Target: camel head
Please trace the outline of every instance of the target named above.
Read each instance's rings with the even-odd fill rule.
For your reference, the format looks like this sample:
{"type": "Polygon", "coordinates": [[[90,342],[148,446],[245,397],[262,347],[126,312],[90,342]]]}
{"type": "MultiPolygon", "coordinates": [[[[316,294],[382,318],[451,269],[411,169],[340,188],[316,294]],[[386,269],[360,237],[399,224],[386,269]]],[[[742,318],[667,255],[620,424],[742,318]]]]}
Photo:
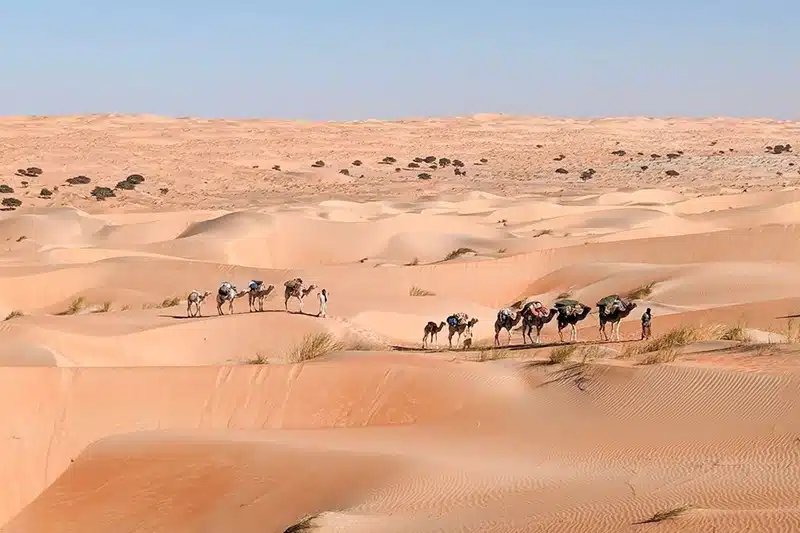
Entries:
{"type": "Polygon", "coordinates": [[[205,299],[206,298],[211,295],[211,292],[207,291],[205,291],[201,296],[200,294],[200,299],[201,301],[205,299]]]}
{"type": "Polygon", "coordinates": [[[479,321],[478,318],[473,318],[468,321],[467,326],[469,328],[471,328],[479,321]]]}
{"type": "Polygon", "coordinates": [[[317,288],[317,287],[315,284],[311,284],[310,286],[306,288],[302,291],[304,295],[306,295],[313,291],[313,290],[317,288]]]}

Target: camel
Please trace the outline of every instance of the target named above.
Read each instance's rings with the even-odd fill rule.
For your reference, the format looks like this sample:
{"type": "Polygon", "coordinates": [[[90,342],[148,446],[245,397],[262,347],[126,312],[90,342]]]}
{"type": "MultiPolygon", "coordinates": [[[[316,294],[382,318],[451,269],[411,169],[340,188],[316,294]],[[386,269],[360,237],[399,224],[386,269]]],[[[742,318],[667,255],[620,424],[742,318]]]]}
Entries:
{"type": "Polygon", "coordinates": [[[472,318],[465,322],[459,319],[458,314],[466,321],[467,315],[463,313],[459,313],[455,315],[451,315],[447,320],[448,328],[448,338],[449,346],[452,350],[452,338],[457,332],[458,334],[457,345],[460,341],[462,335],[468,328],[471,332],[472,327],[478,322],[478,318],[472,318]]]}
{"type": "Polygon", "coordinates": [[[285,308],[288,312],[288,300],[294,297],[298,299],[300,308],[300,313],[303,313],[303,299],[317,287],[313,284],[306,288],[303,287],[302,279],[296,277],[296,279],[285,282],[285,308]]]}
{"type": "Polygon", "coordinates": [[[564,342],[562,331],[568,324],[571,328],[570,342],[577,342],[577,333],[576,324],[586,318],[592,309],[582,304],[576,302],[576,304],[571,304],[568,306],[557,306],[556,308],[558,312],[557,319],[558,331],[561,342],[564,342]],[[568,313],[568,309],[573,308],[576,305],[581,305],[583,310],[579,313],[572,312],[568,313]]]}
{"type": "Polygon", "coordinates": [[[438,333],[445,327],[446,323],[443,321],[437,326],[436,322],[430,321],[425,325],[424,334],[422,343],[423,349],[426,347],[426,341],[430,335],[430,342],[436,342],[436,346],[438,347],[438,333]]]}
{"type": "Polygon", "coordinates": [[[187,300],[187,317],[202,316],[201,311],[201,306],[206,298],[211,294],[209,291],[206,291],[202,294],[195,290],[188,295],[187,300]],[[192,312],[192,305],[194,305],[196,310],[194,314],[192,312]]]}
{"type": "Polygon", "coordinates": [[[248,290],[237,291],[236,287],[228,282],[224,282],[221,286],[217,293],[216,298],[218,313],[219,315],[223,315],[222,305],[227,301],[229,305],[229,313],[233,315],[233,304],[234,300],[248,294],[248,290]]]}
{"type": "Polygon", "coordinates": [[[621,324],[621,320],[625,318],[637,307],[636,303],[632,302],[630,303],[626,303],[626,308],[624,311],[616,308],[608,314],[605,313],[605,305],[598,305],[599,311],[599,329],[604,340],[609,341],[614,339],[615,335],[618,342],[620,339],[619,329],[621,324]],[[611,339],[607,336],[605,327],[607,323],[612,323],[612,330],[611,339]]]}
{"type": "Polygon", "coordinates": [[[265,289],[263,283],[259,283],[256,287],[250,287],[248,292],[249,298],[249,308],[250,312],[256,311],[255,304],[258,301],[258,311],[263,311],[263,303],[265,298],[275,289],[275,285],[269,284],[265,289]]]}
{"type": "Polygon", "coordinates": [[[558,313],[557,308],[551,308],[547,316],[540,315],[533,312],[531,306],[526,305],[523,309],[521,313],[523,316],[523,326],[522,330],[523,338],[523,344],[525,343],[526,333],[532,344],[533,343],[538,344],[541,342],[540,338],[540,334],[545,324],[549,323],[558,313]],[[537,335],[535,339],[531,335],[534,329],[535,328],[537,335]]]}
{"type": "Polygon", "coordinates": [[[499,346],[499,334],[502,329],[506,329],[508,331],[509,339],[509,345],[511,341],[511,329],[517,325],[523,317],[522,313],[513,309],[506,308],[498,311],[496,320],[494,325],[495,333],[494,341],[496,346],[499,346]]]}

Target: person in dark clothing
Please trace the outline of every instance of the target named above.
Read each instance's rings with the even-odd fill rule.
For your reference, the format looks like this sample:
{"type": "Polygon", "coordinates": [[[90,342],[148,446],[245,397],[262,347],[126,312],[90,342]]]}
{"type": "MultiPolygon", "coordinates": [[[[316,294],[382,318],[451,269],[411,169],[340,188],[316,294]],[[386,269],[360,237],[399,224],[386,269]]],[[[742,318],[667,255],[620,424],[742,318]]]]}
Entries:
{"type": "Polygon", "coordinates": [[[641,318],[642,331],[641,338],[643,340],[651,338],[651,323],[652,319],[651,308],[647,308],[647,310],[643,314],[641,318]]]}

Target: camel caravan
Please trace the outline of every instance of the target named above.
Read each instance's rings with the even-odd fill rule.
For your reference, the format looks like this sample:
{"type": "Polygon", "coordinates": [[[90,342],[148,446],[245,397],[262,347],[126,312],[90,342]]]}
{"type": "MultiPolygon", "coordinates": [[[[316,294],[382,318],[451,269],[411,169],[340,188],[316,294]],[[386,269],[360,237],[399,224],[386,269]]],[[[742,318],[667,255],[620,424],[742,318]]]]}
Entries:
{"type": "MultiPolygon", "coordinates": [[[[591,311],[590,307],[576,300],[559,299],[549,309],[539,301],[530,301],[520,307],[514,306],[499,310],[494,325],[494,342],[496,346],[500,345],[499,337],[502,330],[507,330],[509,343],[511,342],[511,330],[522,323],[522,344],[541,344],[541,332],[545,325],[555,318],[560,341],[564,342],[563,329],[570,328],[570,342],[577,342],[577,323],[585,319],[591,311]]],[[[619,329],[621,320],[627,317],[636,307],[636,303],[628,301],[618,295],[610,295],[597,302],[599,312],[600,332],[604,340],[620,339],[619,329]],[[610,339],[606,332],[606,324],[611,324],[612,331],[610,339]]],[[[439,323],[430,321],[425,325],[422,345],[424,349],[435,343],[438,347],[438,334],[446,325],[448,329],[448,344],[451,349],[453,336],[458,332],[457,346],[461,339],[461,335],[466,332],[467,338],[471,339],[473,326],[478,322],[478,318],[471,318],[465,313],[456,313],[439,323]]],[[[649,314],[647,325],[649,329],[649,314]]]]}
{"type": "MultiPolygon", "coordinates": [[[[251,280],[246,290],[239,290],[229,281],[222,282],[216,294],[216,300],[218,315],[225,314],[223,307],[227,302],[228,314],[233,314],[233,305],[234,301],[246,295],[249,297],[249,312],[264,311],[264,300],[274,291],[275,286],[271,284],[265,286],[264,282],[260,280],[251,280]]],[[[306,287],[300,277],[285,282],[285,310],[288,311],[288,301],[294,298],[298,300],[301,314],[303,311],[303,299],[309,294],[316,289],[316,285],[312,284],[306,287]]],[[[201,292],[193,289],[187,297],[187,317],[202,317],[201,307],[207,297],[211,295],[210,291],[201,292]]],[[[323,290],[324,299],[327,303],[327,291],[323,290]]]]}

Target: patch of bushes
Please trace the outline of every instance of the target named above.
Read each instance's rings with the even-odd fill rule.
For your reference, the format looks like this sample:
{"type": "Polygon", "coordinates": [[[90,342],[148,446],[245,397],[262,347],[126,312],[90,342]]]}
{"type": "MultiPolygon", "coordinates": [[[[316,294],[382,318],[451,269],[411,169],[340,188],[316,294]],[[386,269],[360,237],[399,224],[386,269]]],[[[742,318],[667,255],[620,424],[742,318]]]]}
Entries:
{"type": "Polygon", "coordinates": [[[560,167],[555,170],[555,173],[562,174],[568,174],[569,172],[568,170],[560,167]]]}
{"type": "Polygon", "coordinates": [[[86,176],[80,175],[81,176],[77,176],[70,178],[67,179],[66,182],[72,185],[90,184],[91,180],[90,178],[86,176]]]}
{"type": "Polygon", "coordinates": [[[325,162],[321,160],[317,160],[319,161],[314,162],[311,166],[315,168],[321,168],[325,166],[325,162]]]}
{"type": "Polygon", "coordinates": [[[26,169],[19,169],[16,171],[16,175],[28,177],[37,177],[43,173],[43,169],[36,167],[29,167],[26,169]]]}
{"type": "Polygon", "coordinates": [[[16,208],[21,206],[22,202],[19,200],[15,198],[11,197],[6,197],[1,202],[3,207],[10,208],[16,208]]]}
{"type": "Polygon", "coordinates": [[[428,173],[421,173],[417,175],[418,179],[427,180],[431,179],[433,177],[428,173]]]}
{"type": "Polygon", "coordinates": [[[353,166],[357,166],[357,167],[362,165],[363,164],[362,161],[358,160],[354,160],[351,164],[353,166]]]}
{"type": "Polygon", "coordinates": [[[127,177],[125,181],[134,185],[137,185],[142,183],[145,181],[144,177],[138,174],[132,174],[127,177]]]}
{"type": "Polygon", "coordinates": [[[419,287],[413,285],[409,291],[410,296],[418,297],[431,296],[435,296],[435,293],[419,287]]]}
{"type": "Polygon", "coordinates": [[[42,188],[39,194],[40,197],[47,198],[52,196],[53,192],[46,188],[42,188]]]}
{"type": "Polygon", "coordinates": [[[341,174],[347,176],[351,175],[350,174],[349,170],[345,168],[346,169],[340,169],[339,172],[341,174]]]}
{"type": "Polygon", "coordinates": [[[445,257],[445,261],[451,260],[466,254],[470,253],[474,254],[478,252],[470,248],[462,247],[452,251],[445,257]]]}
{"type": "Polygon", "coordinates": [[[397,160],[393,157],[389,156],[386,157],[385,156],[379,164],[392,164],[396,163],[397,160]]]}
{"type": "Polygon", "coordinates": [[[281,171],[281,169],[280,165],[273,165],[272,168],[272,170],[277,171],[281,171]]]}
{"type": "Polygon", "coordinates": [[[9,194],[14,193],[14,189],[11,187],[5,184],[1,185],[0,186],[0,193],[5,194],[9,194]]]}
{"type": "Polygon", "coordinates": [[[419,163],[415,162],[411,162],[406,166],[409,168],[418,168],[420,167],[419,163]]]}
{"type": "Polygon", "coordinates": [[[103,201],[108,198],[111,198],[116,196],[114,192],[111,188],[107,187],[101,187],[97,186],[92,190],[91,195],[99,201],[103,201]]]}
{"type": "Polygon", "coordinates": [[[116,189],[125,190],[134,190],[135,188],[135,184],[125,180],[118,182],[115,187],[116,189]]]}
{"type": "Polygon", "coordinates": [[[450,159],[446,158],[440,158],[438,163],[441,168],[443,168],[450,165],[451,163],[450,159]]]}

